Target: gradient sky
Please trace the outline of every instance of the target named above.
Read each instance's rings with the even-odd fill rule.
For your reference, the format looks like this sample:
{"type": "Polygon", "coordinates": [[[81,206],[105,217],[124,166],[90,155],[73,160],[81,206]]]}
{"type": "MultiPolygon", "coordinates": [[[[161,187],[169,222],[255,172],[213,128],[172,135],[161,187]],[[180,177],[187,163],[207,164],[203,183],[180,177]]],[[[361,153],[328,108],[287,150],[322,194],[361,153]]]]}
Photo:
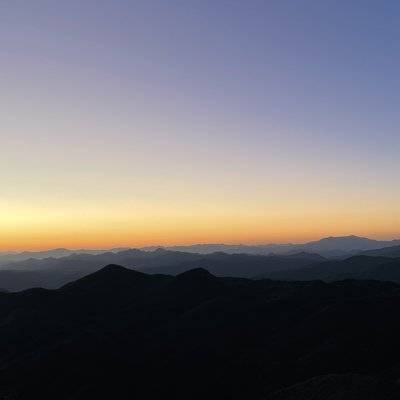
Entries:
{"type": "Polygon", "coordinates": [[[0,249],[71,247],[101,247],[202,242],[241,242],[254,243],[302,241],[329,235],[359,234],[377,238],[400,237],[400,1],[358,1],[212,0],[77,1],[5,0],[0,2],[0,249]]]}

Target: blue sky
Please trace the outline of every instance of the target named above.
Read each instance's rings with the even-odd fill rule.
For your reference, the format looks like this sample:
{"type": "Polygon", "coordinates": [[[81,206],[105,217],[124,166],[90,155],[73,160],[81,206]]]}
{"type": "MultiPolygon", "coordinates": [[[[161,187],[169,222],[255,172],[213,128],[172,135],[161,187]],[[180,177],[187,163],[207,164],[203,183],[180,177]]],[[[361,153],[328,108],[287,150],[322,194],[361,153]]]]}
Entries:
{"type": "Polygon", "coordinates": [[[398,236],[400,191],[397,184],[400,169],[399,100],[399,76],[400,3],[393,1],[24,1],[14,0],[0,3],[1,97],[1,135],[0,182],[5,191],[0,198],[0,214],[6,222],[0,232],[0,247],[42,246],[74,243],[77,232],[82,233],[82,244],[123,244],[219,240],[230,241],[279,241],[314,238],[326,234],[366,234],[378,237],[398,236]],[[111,226],[113,234],[107,237],[106,226],[111,226]]]}

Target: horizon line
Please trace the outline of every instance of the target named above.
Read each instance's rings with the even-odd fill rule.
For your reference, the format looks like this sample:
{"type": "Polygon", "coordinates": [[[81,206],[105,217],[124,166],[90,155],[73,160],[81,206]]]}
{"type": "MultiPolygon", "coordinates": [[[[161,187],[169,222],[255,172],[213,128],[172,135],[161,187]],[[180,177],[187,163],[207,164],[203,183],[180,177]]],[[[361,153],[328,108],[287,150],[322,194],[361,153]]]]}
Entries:
{"type": "Polygon", "coordinates": [[[189,243],[167,244],[163,244],[133,245],[115,245],[96,247],[84,246],[75,248],[73,247],[66,247],[60,246],[54,247],[30,248],[0,249],[0,254],[31,252],[41,252],[62,250],[71,251],[100,251],[125,250],[137,249],[139,250],[151,248],[167,248],[180,247],[203,246],[246,246],[251,247],[274,246],[287,246],[304,245],[309,243],[316,242],[326,239],[355,238],[379,241],[393,242],[400,241],[400,234],[389,239],[387,238],[373,238],[366,236],[360,236],[352,234],[347,235],[334,235],[322,236],[316,239],[300,242],[261,242],[257,243],[245,242],[197,242],[189,243]]]}

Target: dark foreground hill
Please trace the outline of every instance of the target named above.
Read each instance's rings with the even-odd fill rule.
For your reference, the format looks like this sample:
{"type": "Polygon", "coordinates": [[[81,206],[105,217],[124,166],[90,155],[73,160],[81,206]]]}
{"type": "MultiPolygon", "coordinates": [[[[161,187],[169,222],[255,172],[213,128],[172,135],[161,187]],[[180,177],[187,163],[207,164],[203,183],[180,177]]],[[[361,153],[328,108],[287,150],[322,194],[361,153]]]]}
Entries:
{"type": "Polygon", "coordinates": [[[400,286],[393,283],[369,281],[347,281],[332,283],[255,281],[236,278],[218,278],[203,269],[187,271],[177,276],[151,275],[111,265],[57,290],[34,289],[18,293],[0,294],[0,399],[58,399],[62,400],[95,399],[239,399],[388,400],[399,399],[399,392],[396,383],[400,376],[400,347],[398,340],[400,333],[400,286]]]}

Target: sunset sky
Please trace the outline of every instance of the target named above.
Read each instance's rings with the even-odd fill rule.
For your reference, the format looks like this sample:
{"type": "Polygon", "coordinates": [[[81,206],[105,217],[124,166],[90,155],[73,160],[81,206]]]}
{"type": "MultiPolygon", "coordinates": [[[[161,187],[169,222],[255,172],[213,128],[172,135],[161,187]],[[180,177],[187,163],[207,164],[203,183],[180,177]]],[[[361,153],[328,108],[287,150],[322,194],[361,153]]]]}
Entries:
{"type": "Polygon", "coordinates": [[[106,247],[207,242],[251,243],[300,242],[325,236],[353,234],[385,239],[400,237],[400,1],[390,1],[182,0],[36,1],[6,0],[0,3],[0,250],[64,247],[106,247]]]}

